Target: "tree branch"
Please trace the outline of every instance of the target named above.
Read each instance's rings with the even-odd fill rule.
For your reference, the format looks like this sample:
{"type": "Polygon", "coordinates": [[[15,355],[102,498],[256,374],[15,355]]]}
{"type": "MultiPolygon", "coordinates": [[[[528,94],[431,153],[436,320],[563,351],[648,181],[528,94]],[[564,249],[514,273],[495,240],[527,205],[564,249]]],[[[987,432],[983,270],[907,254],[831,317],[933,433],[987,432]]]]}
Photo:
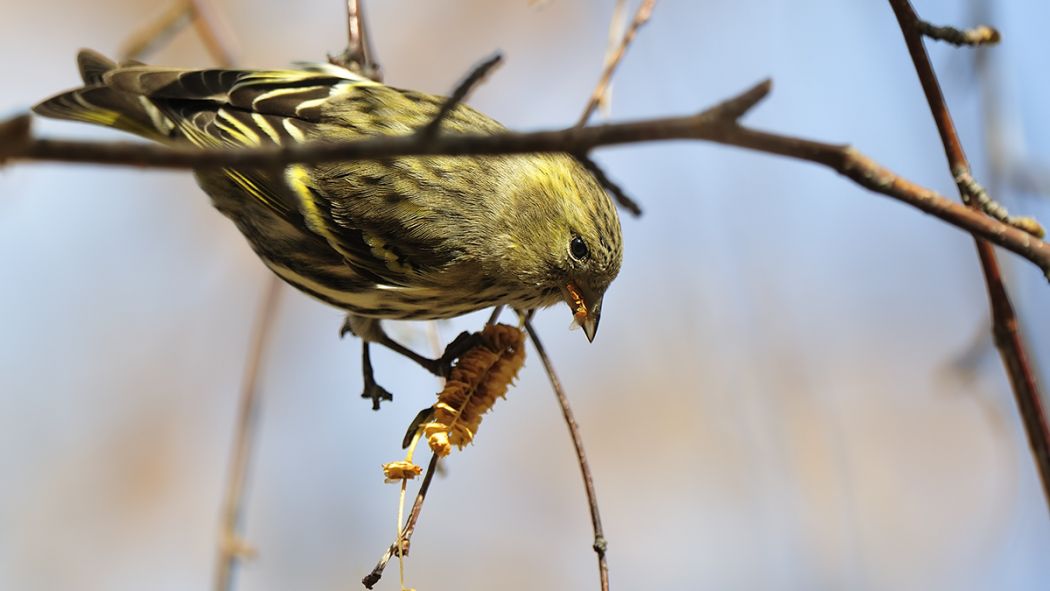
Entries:
{"type": "MultiPolygon", "coordinates": [[[[1004,285],[996,256],[991,244],[980,239],[989,237],[974,231],[978,252],[991,305],[994,337],[1008,375],[1040,476],[1046,501],[1050,504],[1050,433],[1041,397],[1020,333],[1018,321],[1004,285]]],[[[938,81],[922,41],[924,27],[909,0],[890,0],[943,144],[950,169],[959,187],[960,195],[974,210],[980,210],[982,205],[974,192],[979,185],[972,179],[969,163],[963,149],[938,81]]],[[[1046,243],[1040,241],[1044,251],[1046,243]]]]}
{"type": "Polygon", "coordinates": [[[641,27],[649,21],[656,0],[642,0],[631,23],[625,32],[618,47],[610,54],[597,84],[577,124],[578,128],[586,125],[591,116],[602,100],[617,68],[622,61],[627,49],[641,27]]]}
{"type": "Polygon", "coordinates": [[[275,274],[271,276],[257,315],[249,352],[240,399],[230,467],[227,472],[221,522],[220,541],[213,590],[218,591],[229,591],[233,589],[234,572],[239,558],[243,557],[247,546],[242,540],[240,533],[244,495],[258,421],[259,409],[258,383],[263,357],[270,341],[282,284],[275,274]]]}
{"type": "Polygon", "coordinates": [[[442,135],[430,139],[413,136],[383,137],[347,142],[311,142],[293,146],[232,149],[202,149],[186,146],[169,147],[143,143],[34,139],[0,145],[0,160],[52,161],[145,166],[163,168],[278,167],[293,163],[314,163],[362,159],[380,159],[403,156],[450,155],[480,155],[546,152],[586,153],[600,146],[663,140],[699,140],[743,147],[748,149],[815,162],[832,168],[867,188],[909,204],[1030,260],[1050,278],[1050,245],[1025,232],[967,208],[940,195],[900,178],[851,147],[751,130],[734,122],[767,95],[772,85],[765,80],[738,95],[695,115],[548,131],[486,135],[442,135]]]}
{"type": "Polygon", "coordinates": [[[920,19],[915,22],[921,34],[932,39],[943,41],[958,46],[971,46],[995,44],[999,42],[1001,38],[1000,33],[995,29],[984,24],[971,29],[959,29],[948,26],[937,26],[920,19]]]}
{"type": "Polygon", "coordinates": [[[371,589],[381,578],[384,570],[390,559],[400,553],[406,557],[409,552],[410,541],[422,509],[423,503],[430,486],[437,467],[439,455],[433,454],[426,470],[424,477],[405,525],[398,539],[392,544],[388,548],[372,571],[362,579],[362,583],[367,589],[371,589]]]}
{"type": "Polygon", "coordinates": [[[531,311],[525,317],[524,324],[530,338],[542,362],[561,409],[572,439],[583,479],[588,502],[594,535],[593,548],[597,555],[601,590],[609,591],[609,580],[606,554],[607,544],[601,521],[594,482],[577,423],[567,397],[551,361],[540,339],[531,322],[531,311]]]}
{"type": "Polygon", "coordinates": [[[465,100],[475,87],[479,85],[493,69],[502,63],[502,56],[497,52],[496,54],[477,65],[455,88],[442,104],[438,112],[429,123],[418,132],[420,136],[426,139],[431,139],[437,135],[444,120],[455,108],[465,100]]]}

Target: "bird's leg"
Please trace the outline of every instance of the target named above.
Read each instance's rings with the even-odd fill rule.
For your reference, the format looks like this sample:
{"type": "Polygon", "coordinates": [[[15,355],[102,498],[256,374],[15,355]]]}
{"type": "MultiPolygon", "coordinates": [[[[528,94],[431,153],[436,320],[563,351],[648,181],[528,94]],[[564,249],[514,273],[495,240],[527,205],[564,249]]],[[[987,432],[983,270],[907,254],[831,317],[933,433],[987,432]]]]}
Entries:
{"type": "Polygon", "coordinates": [[[441,357],[434,359],[423,356],[413,351],[390,337],[386,333],[381,331],[374,342],[390,349],[412,360],[431,373],[440,377],[448,377],[453,362],[469,349],[476,345],[477,335],[467,332],[460,333],[446,348],[441,357]]]}
{"type": "Polygon", "coordinates": [[[370,356],[370,343],[367,341],[362,341],[362,365],[364,386],[364,390],[361,397],[372,400],[372,409],[378,411],[382,400],[391,401],[393,397],[391,393],[375,382],[373,372],[370,356]]]}
{"type": "Polygon", "coordinates": [[[372,399],[372,409],[378,411],[380,408],[380,404],[382,400],[392,401],[393,395],[375,382],[370,353],[370,337],[378,326],[378,322],[364,321],[359,317],[348,316],[340,331],[340,337],[344,337],[349,333],[361,337],[362,343],[362,369],[364,388],[361,398],[372,399]]]}
{"type": "Polygon", "coordinates": [[[453,362],[468,350],[477,344],[478,335],[467,332],[460,333],[447,347],[441,357],[433,359],[419,354],[391,338],[383,329],[378,319],[368,318],[350,314],[347,318],[340,332],[341,336],[351,333],[360,337],[363,342],[363,371],[366,391],[361,396],[373,399],[373,408],[378,409],[380,399],[391,400],[391,394],[374,382],[370,358],[369,343],[375,343],[381,345],[415,362],[431,373],[440,377],[448,377],[453,362]]]}

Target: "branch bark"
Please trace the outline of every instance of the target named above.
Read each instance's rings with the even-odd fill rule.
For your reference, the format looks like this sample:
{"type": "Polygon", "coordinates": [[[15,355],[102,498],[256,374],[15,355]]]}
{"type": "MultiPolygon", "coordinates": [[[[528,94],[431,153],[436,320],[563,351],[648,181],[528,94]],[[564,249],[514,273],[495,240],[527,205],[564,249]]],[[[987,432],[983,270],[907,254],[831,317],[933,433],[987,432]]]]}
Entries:
{"type": "MultiPolygon", "coordinates": [[[[986,236],[973,231],[990,301],[994,336],[1016,399],[1041,480],[1046,501],[1050,505],[1050,433],[1041,397],[1020,332],[1019,324],[1004,284],[996,255],[986,236]]],[[[890,0],[943,144],[950,170],[958,185],[961,197],[976,211],[982,207],[976,196],[974,187],[980,187],[972,179],[970,167],[936,76],[922,40],[930,27],[920,19],[909,0],[890,0]]]]}
{"type": "Polygon", "coordinates": [[[361,159],[381,159],[399,156],[508,154],[538,152],[563,152],[583,155],[598,147],[641,142],[677,140],[709,141],[813,162],[832,168],[866,188],[908,204],[1011,251],[1038,265],[1050,280],[1050,245],[1026,232],[977,212],[898,176],[848,145],[832,144],[755,130],[738,125],[736,121],[770,93],[771,84],[768,80],[759,83],[736,96],[694,115],[548,131],[486,135],[440,135],[431,139],[414,135],[391,137],[387,136],[348,142],[312,142],[293,146],[232,149],[200,149],[184,146],[169,147],[143,143],[34,139],[0,145],[0,161],[52,161],[175,168],[244,167],[277,167],[295,163],[314,163],[361,159]]]}

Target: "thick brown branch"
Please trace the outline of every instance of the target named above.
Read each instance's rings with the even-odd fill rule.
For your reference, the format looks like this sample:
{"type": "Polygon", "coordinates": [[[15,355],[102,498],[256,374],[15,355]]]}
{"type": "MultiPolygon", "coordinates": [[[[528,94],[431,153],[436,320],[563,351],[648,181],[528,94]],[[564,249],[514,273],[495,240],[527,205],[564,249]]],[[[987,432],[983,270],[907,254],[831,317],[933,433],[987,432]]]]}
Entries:
{"type": "Polygon", "coordinates": [[[400,156],[451,155],[486,155],[543,152],[585,153],[599,146],[677,139],[701,139],[714,141],[729,115],[735,116],[742,110],[753,106],[770,92],[770,81],[763,81],[737,96],[695,115],[561,130],[487,135],[445,135],[429,139],[410,136],[385,136],[355,141],[319,141],[287,146],[268,146],[232,149],[201,149],[186,145],[172,146],[126,142],[109,143],[88,141],[38,139],[23,145],[0,146],[0,156],[15,160],[50,161],[173,168],[277,167],[295,163],[317,163],[369,159],[377,160],[400,156]]]}
{"type": "MultiPolygon", "coordinates": [[[[979,232],[973,231],[992,309],[993,332],[1011,384],[1040,476],[1046,501],[1050,504],[1050,432],[1040,393],[1020,333],[1019,324],[1004,285],[997,259],[992,246],[980,238],[1000,243],[979,232]]],[[[967,179],[971,180],[970,167],[936,76],[922,40],[924,27],[909,0],[890,0],[944,147],[950,169],[959,186],[960,196],[978,211],[982,206],[967,179]]],[[[1046,243],[1039,241],[1038,245],[1046,251],[1046,243]]]]}
{"type": "MultiPolygon", "coordinates": [[[[20,145],[0,145],[0,159],[72,162],[148,166],[161,168],[274,167],[295,163],[312,163],[418,155],[477,155],[546,152],[585,153],[600,146],[663,140],[700,140],[744,147],[754,150],[812,161],[844,171],[846,147],[746,129],[734,122],[769,93],[770,83],[765,81],[736,96],[695,115],[549,131],[487,135],[442,135],[430,139],[413,136],[385,137],[349,142],[313,142],[300,145],[229,150],[174,147],[135,143],[105,143],[82,141],[36,139],[20,145]]],[[[965,208],[935,193],[898,178],[882,167],[858,166],[849,176],[867,188],[906,202],[1020,255],[1036,264],[1050,277],[1050,245],[1024,232],[965,208]],[[898,182],[877,181],[891,177],[898,182]]]]}

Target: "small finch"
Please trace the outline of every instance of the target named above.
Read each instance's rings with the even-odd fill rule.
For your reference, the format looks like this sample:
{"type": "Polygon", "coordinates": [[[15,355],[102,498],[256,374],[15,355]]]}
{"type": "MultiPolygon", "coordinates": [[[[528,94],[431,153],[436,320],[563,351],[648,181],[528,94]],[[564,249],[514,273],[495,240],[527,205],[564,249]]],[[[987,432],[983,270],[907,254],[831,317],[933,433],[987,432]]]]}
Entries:
{"type": "MultiPolygon", "coordinates": [[[[407,353],[382,332],[378,319],[444,319],[503,304],[522,311],[566,301],[590,341],[596,336],[604,293],[619,271],[622,258],[621,230],[615,206],[594,177],[574,158],[565,154],[527,154],[523,155],[402,157],[311,165],[296,164],[276,169],[212,169],[196,171],[196,178],[218,209],[235,223],[264,263],[279,277],[305,293],[349,312],[347,327],[367,341],[378,342],[407,353]]],[[[33,108],[40,115],[112,127],[166,144],[188,144],[200,147],[286,146],[311,141],[343,141],[383,135],[410,135],[430,123],[446,99],[442,97],[385,86],[332,64],[311,64],[295,70],[179,69],[115,63],[94,52],[83,50],[77,58],[84,86],[49,99],[33,108]]],[[[466,105],[458,105],[442,122],[443,134],[487,134],[502,132],[502,125],[466,105]]],[[[430,369],[439,372],[435,362],[407,352],[430,369]]]]}

